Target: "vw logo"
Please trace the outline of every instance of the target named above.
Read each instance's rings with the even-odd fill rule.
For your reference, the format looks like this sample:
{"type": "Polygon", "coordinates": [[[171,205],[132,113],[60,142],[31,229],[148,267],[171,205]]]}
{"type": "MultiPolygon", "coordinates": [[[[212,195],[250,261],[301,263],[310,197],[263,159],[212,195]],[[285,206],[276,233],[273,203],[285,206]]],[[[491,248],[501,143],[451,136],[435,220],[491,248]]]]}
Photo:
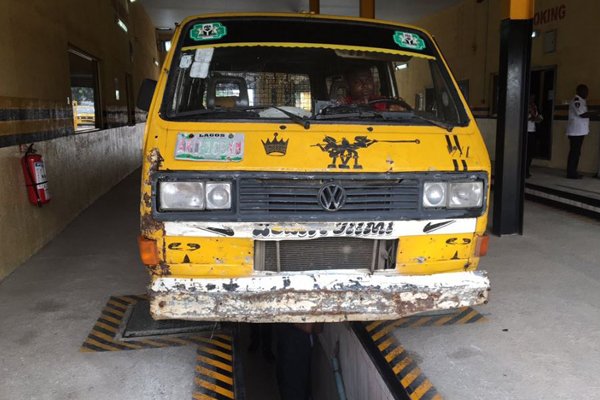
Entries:
{"type": "Polygon", "coordinates": [[[325,184],[319,191],[318,196],[318,200],[320,204],[325,210],[330,211],[336,211],[342,208],[345,203],[346,199],[346,192],[344,188],[336,184],[325,184]]]}

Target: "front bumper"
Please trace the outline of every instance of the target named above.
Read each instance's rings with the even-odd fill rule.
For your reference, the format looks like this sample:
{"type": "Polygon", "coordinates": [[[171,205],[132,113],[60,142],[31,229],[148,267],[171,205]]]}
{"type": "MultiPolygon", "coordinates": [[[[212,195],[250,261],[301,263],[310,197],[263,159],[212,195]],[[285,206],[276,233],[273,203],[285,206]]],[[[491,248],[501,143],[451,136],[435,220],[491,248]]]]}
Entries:
{"type": "Polygon", "coordinates": [[[153,319],[178,319],[208,321],[266,322],[323,322],[362,321],[396,319],[422,312],[478,305],[487,302],[490,284],[485,271],[447,273],[424,276],[407,276],[392,272],[378,272],[374,273],[350,271],[313,271],[298,273],[264,273],[251,276],[228,279],[220,278],[192,279],[161,277],[155,279],[150,288],[150,306],[153,319]]]}

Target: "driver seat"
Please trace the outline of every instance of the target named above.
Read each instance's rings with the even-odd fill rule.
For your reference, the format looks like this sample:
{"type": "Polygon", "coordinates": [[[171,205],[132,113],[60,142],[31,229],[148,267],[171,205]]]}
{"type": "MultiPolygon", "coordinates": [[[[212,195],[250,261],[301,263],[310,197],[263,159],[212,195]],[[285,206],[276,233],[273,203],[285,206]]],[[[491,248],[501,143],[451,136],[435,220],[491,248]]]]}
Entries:
{"type": "Polygon", "coordinates": [[[207,90],[207,108],[211,109],[217,107],[231,108],[234,107],[246,107],[249,105],[247,84],[244,78],[235,76],[215,76],[208,81],[207,90]]]}

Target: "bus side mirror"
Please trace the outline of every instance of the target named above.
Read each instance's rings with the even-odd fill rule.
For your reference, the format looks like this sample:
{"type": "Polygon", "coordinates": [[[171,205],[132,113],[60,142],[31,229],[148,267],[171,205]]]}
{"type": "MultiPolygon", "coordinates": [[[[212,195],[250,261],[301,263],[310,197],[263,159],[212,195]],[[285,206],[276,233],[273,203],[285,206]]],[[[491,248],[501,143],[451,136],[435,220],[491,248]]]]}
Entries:
{"type": "Polygon", "coordinates": [[[148,112],[151,104],[154,93],[157,83],[157,81],[150,79],[144,79],[139,90],[138,95],[136,107],[144,111],[148,112]]]}

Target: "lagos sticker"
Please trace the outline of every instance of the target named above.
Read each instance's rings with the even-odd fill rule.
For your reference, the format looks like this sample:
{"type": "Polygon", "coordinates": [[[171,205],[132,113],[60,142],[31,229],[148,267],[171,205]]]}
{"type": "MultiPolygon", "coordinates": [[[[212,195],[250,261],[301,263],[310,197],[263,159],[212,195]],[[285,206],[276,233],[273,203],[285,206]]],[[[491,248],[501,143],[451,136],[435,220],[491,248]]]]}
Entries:
{"type": "Polygon", "coordinates": [[[244,150],[244,135],[239,133],[187,133],[179,132],[175,148],[175,159],[180,160],[203,161],[215,161],[235,162],[243,160],[244,150]]]}
{"type": "Polygon", "coordinates": [[[407,32],[399,31],[395,31],[393,38],[395,43],[401,47],[413,50],[422,50],[426,47],[424,41],[418,34],[407,32]]]}

